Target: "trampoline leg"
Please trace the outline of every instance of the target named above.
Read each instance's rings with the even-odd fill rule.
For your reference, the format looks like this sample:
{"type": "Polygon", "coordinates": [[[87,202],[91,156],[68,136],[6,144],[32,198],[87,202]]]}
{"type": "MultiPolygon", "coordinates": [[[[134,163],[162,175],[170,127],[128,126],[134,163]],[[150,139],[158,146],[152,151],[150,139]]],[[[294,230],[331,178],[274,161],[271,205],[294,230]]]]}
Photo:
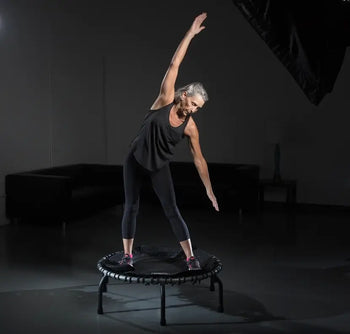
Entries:
{"type": "Polygon", "coordinates": [[[224,311],[223,304],[223,286],[222,282],[217,276],[216,274],[215,276],[215,282],[217,282],[219,287],[219,303],[218,312],[222,312],[221,313],[224,311]]]}
{"type": "Polygon", "coordinates": [[[106,279],[102,287],[102,291],[103,293],[107,292],[107,285],[109,282],[109,277],[107,276],[106,275],[106,279]]]}
{"type": "Polygon", "coordinates": [[[108,280],[108,276],[106,275],[104,276],[103,276],[99,284],[98,295],[98,308],[97,313],[99,314],[103,314],[102,300],[103,294],[103,290],[106,290],[106,284],[108,280]]]}
{"type": "Polygon", "coordinates": [[[215,291],[214,278],[212,275],[210,278],[210,291],[215,291]]]}
{"type": "Polygon", "coordinates": [[[160,324],[161,326],[165,326],[166,325],[165,312],[165,285],[163,284],[161,284],[161,319],[160,324]]]}

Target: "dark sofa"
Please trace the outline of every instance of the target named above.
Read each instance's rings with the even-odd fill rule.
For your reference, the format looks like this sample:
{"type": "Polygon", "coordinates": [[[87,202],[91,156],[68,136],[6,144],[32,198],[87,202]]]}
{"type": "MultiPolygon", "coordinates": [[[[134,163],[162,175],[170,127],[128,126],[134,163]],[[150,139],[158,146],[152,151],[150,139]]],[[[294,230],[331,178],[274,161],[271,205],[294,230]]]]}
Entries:
{"type": "Polygon", "coordinates": [[[50,168],[6,175],[5,181],[6,205],[6,216],[11,220],[18,218],[21,219],[45,219],[49,218],[52,220],[66,221],[95,212],[101,209],[124,203],[124,199],[122,179],[122,166],[114,165],[88,164],[78,164],[50,168]]]}
{"type": "MultiPolygon", "coordinates": [[[[5,177],[6,207],[6,215],[11,220],[17,219],[56,220],[63,222],[82,216],[88,215],[99,210],[124,203],[123,174],[123,169],[122,165],[77,164],[10,174],[5,177]]],[[[214,191],[222,211],[236,210],[251,211],[257,209],[258,199],[259,168],[257,165],[208,163],[210,175],[214,191]]],[[[211,204],[206,195],[205,190],[193,162],[171,162],[170,166],[173,177],[178,207],[201,207],[210,208],[211,204]]],[[[149,182],[146,182],[141,192],[142,200],[159,203],[149,182]]]]}

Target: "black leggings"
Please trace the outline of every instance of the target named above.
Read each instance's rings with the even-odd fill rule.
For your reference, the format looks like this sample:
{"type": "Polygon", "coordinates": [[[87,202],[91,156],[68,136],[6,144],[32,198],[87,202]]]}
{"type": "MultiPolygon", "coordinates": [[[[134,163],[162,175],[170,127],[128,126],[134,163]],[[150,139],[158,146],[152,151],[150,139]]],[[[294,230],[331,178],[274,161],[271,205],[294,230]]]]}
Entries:
{"type": "Polygon", "coordinates": [[[181,215],[176,204],[176,199],[169,165],[167,164],[157,171],[149,171],[141,166],[136,160],[131,151],[126,158],[123,171],[124,177],[124,183],[125,201],[124,212],[122,222],[122,237],[126,239],[134,238],[136,229],[136,218],[139,208],[139,198],[140,190],[144,177],[150,176],[153,188],[157,195],[161,203],[165,213],[179,242],[190,238],[188,228],[181,215]]]}

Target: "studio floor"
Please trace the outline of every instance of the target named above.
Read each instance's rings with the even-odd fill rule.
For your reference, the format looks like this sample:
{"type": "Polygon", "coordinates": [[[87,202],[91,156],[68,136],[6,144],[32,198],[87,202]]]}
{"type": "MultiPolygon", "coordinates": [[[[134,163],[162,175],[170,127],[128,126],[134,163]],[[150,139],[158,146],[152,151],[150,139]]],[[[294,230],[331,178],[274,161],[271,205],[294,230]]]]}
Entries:
{"type": "MultiPolygon", "coordinates": [[[[219,274],[224,286],[224,313],[217,313],[218,293],[209,291],[209,280],[204,280],[198,285],[186,284],[166,287],[166,311],[167,327],[160,326],[160,287],[155,285],[130,284],[111,279],[104,297],[104,315],[97,315],[97,290],[101,275],[96,266],[97,261],[105,255],[122,249],[120,235],[121,207],[116,207],[68,224],[64,236],[60,224],[48,223],[22,223],[0,226],[0,334],[41,333],[90,334],[109,333],[255,333],[310,333],[325,334],[350,333],[350,213],[330,210],[298,210],[293,221],[281,208],[267,208],[259,217],[255,214],[245,214],[241,217],[236,213],[194,209],[183,209],[182,213],[189,226],[194,245],[217,256],[223,262],[223,269],[219,274]]],[[[143,205],[139,215],[135,245],[155,245],[179,247],[160,208],[143,205]]]]}

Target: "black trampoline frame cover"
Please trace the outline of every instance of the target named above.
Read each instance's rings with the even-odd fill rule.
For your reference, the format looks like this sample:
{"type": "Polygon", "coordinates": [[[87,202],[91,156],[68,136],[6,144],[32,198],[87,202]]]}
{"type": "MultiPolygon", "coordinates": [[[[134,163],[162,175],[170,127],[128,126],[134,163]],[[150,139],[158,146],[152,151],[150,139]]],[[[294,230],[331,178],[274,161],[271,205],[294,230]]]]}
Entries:
{"type": "Polygon", "coordinates": [[[214,256],[200,249],[195,249],[195,254],[200,258],[201,262],[202,270],[188,271],[185,266],[182,267],[181,262],[184,262],[184,255],[182,251],[165,247],[155,247],[143,245],[135,248],[133,252],[136,270],[132,271],[120,271],[111,269],[109,265],[109,261],[114,258],[117,260],[121,259],[123,252],[121,251],[115,252],[105,256],[97,262],[97,268],[103,275],[123,281],[131,283],[156,284],[170,284],[170,285],[186,283],[187,282],[198,283],[202,280],[217,275],[222,269],[222,264],[220,260],[214,256]],[[172,272],[164,272],[163,264],[167,262],[173,263],[172,272]],[[153,264],[148,260],[153,259],[161,260],[153,264]],[[146,267],[146,271],[144,265],[139,264],[145,261],[146,267]]]}

